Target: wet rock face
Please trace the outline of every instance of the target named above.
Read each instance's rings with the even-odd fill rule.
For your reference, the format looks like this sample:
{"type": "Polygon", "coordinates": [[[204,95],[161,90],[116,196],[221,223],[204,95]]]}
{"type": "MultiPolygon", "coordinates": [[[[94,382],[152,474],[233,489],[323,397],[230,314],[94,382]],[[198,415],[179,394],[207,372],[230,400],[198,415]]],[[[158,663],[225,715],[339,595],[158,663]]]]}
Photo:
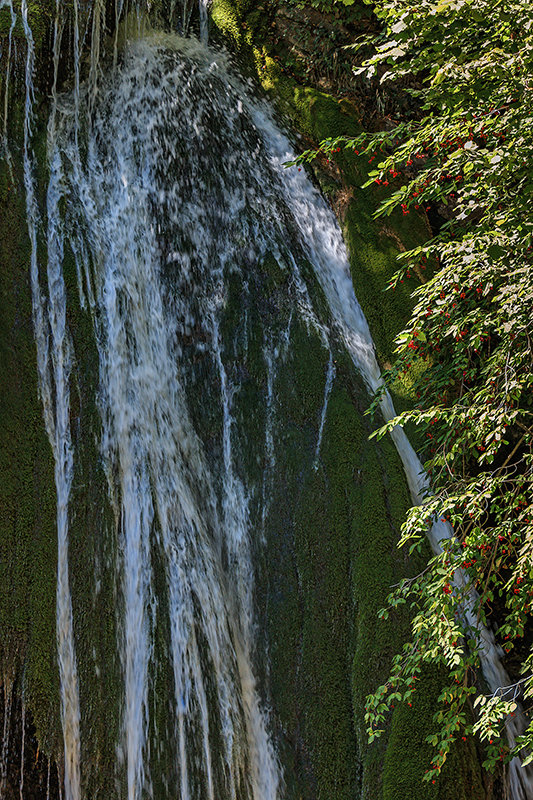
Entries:
{"type": "Polygon", "coordinates": [[[4,800],[55,800],[60,797],[57,766],[44,755],[40,749],[35,733],[35,728],[30,713],[26,711],[21,700],[18,683],[7,689],[5,685],[0,688],[0,796],[4,800]]]}

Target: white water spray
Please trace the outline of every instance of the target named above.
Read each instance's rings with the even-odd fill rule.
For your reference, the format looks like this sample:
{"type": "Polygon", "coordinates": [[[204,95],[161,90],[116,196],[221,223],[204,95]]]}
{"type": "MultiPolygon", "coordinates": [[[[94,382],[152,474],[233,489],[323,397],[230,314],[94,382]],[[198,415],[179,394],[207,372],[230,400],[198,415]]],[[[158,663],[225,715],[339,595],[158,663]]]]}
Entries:
{"type": "MultiPolygon", "coordinates": [[[[104,453],[113,482],[113,496],[120,498],[121,575],[124,612],[122,652],[124,672],[123,752],[126,758],[128,800],[137,800],[149,782],[147,730],[149,670],[152,659],[152,590],[151,553],[157,541],[165,557],[175,698],[175,730],[180,800],[199,796],[276,800],[280,783],[279,770],[253,672],[253,575],[247,490],[235,470],[232,406],[233,386],[226,371],[219,321],[225,303],[224,265],[243,256],[240,241],[253,241],[251,223],[244,213],[240,187],[232,188],[225,175],[214,176],[214,198],[206,181],[211,154],[202,150],[196,159],[189,152],[192,134],[205,129],[213,110],[211,57],[194,43],[172,38],[135,43],[114,79],[95,103],[84,165],[73,130],[75,108],[66,115],[56,155],[65,166],[67,190],[82,201],[69,210],[68,235],[80,264],[78,275],[88,275],[95,288],[94,314],[99,352],[104,453]],[[189,365],[183,357],[183,340],[192,328],[203,330],[220,388],[221,462],[214,476],[191,416],[187,392],[189,365]],[[221,224],[227,230],[225,246],[216,240],[221,224]],[[222,752],[212,753],[212,736],[219,736],[222,752]],[[91,232],[82,248],[78,231],[91,232]],[[206,686],[216,686],[215,703],[206,686]]],[[[223,147],[233,151],[231,136],[240,136],[241,114],[232,104],[228,114],[229,133],[223,147]]]]}

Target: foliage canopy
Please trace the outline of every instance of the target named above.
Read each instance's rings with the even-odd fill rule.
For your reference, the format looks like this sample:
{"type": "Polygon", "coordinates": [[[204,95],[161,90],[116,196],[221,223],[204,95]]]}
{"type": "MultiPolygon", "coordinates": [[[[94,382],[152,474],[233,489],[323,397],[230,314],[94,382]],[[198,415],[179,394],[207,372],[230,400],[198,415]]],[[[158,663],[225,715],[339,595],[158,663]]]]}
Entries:
{"type": "MultiPolygon", "coordinates": [[[[533,114],[532,110],[533,10],[528,0],[378,0],[373,9],[383,24],[379,36],[363,37],[354,47],[370,55],[356,72],[376,85],[396,82],[413,97],[411,118],[389,124],[390,130],[322,141],[320,151],[333,153],[343,146],[367,157],[371,170],[365,187],[376,183],[384,197],[375,215],[431,213],[434,233],[427,243],[400,255],[400,266],[389,289],[417,274],[422,282],[414,291],[415,306],[408,324],[397,340],[397,361],[384,377],[390,385],[399,373],[412,372],[417,404],[380,429],[378,436],[408,422],[421,426],[426,442],[425,463],[433,488],[421,505],[412,508],[404,525],[401,544],[420,547],[432,518],[446,518],[454,531],[422,574],[404,582],[391,593],[384,617],[398,604],[409,603],[413,606],[412,640],[394,660],[389,680],[367,699],[367,720],[370,739],[378,737],[393,703],[408,702],[425,662],[445,665],[447,678],[435,716],[434,757],[424,779],[435,780],[454,741],[476,733],[487,746],[486,767],[519,755],[525,763],[533,760],[533,723],[515,742],[504,733],[522,703],[527,714],[533,695],[532,613],[533,601],[533,514],[531,488],[533,444],[532,346],[533,320],[533,224],[529,214],[532,195],[533,114]],[[512,684],[488,696],[480,673],[481,625],[497,626],[496,638],[513,671],[512,684]],[[463,610],[473,605],[474,625],[463,610]]],[[[311,160],[318,154],[310,151],[301,158],[311,160]]]]}

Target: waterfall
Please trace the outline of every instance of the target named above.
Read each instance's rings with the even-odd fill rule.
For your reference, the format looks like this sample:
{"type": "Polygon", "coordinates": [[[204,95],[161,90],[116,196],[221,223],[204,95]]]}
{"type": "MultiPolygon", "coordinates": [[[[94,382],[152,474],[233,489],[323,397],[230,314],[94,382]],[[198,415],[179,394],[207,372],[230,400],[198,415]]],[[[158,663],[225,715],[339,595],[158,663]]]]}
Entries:
{"type": "MultiPolygon", "coordinates": [[[[193,40],[158,33],[128,44],[107,74],[100,68],[104,3],[96,0],[92,12],[91,52],[87,81],[80,77],[81,5],[74,0],[74,88],[70,95],[57,98],[57,55],[48,148],[47,243],[46,299],[40,281],[37,244],[40,225],[31,145],[34,55],[33,39],[27,17],[27,0],[21,2],[27,45],[24,174],[31,255],[30,265],[39,384],[46,429],[55,459],[58,549],[57,636],[65,762],[65,800],[82,800],[82,779],[79,689],[68,565],[69,505],[74,458],[70,422],[70,381],[73,368],[63,267],[67,243],[74,257],[82,309],[92,318],[99,359],[98,402],[102,426],[100,446],[116,516],[117,560],[113,567],[119,599],[120,640],[117,644],[122,666],[121,730],[117,748],[117,780],[125,782],[118,795],[138,800],[150,793],[157,755],[150,746],[150,689],[156,655],[154,635],[158,614],[167,614],[173,692],[169,747],[176,765],[176,793],[183,800],[281,800],[284,782],[273,739],[257,643],[254,557],[261,543],[251,505],[263,496],[259,517],[264,526],[268,503],[268,478],[275,468],[275,362],[289,351],[292,321],[264,337],[267,405],[263,434],[268,467],[258,487],[243,466],[244,437],[233,407],[243,381],[231,368],[224,323],[232,275],[246,281],[249,273],[270,256],[289,277],[294,313],[317,332],[329,356],[314,456],[317,464],[335,372],[332,346],[341,341],[372,392],[382,384],[369,329],[354,292],[345,248],[335,216],[304,173],[282,167],[296,155],[271,113],[229,69],[226,57],[193,40]],[[310,264],[328,303],[328,319],[323,319],[313,303],[305,266],[310,264]],[[165,604],[155,595],[155,561],[164,565],[165,604]]],[[[428,482],[403,431],[396,429],[392,435],[404,467],[414,503],[420,501],[428,482]]],[[[492,635],[483,629],[482,667],[492,690],[507,682],[492,635]]],[[[525,800],[533,787],[515,763],[511,771],[512,800],[525,800]]],[[[429,533],[435,552],[451,530],[440,522],[429,533]]],[[[201,38],[207,39],[207,3],[200,0],[201,38]]],[[[395,416],[390,397],[385,393],[381,407],[386,420],[395,416]]],[[[56,56],[63,32],[59,9],[55,26],[56,56]]],[[[188,28],[191,7],[184,2],[182,28],[188,28]]],[[[116,0],[117,21],[125,4],[116,0]]]]}
{"type": "Polygon", "coordinates": [[[27,44],[24,140],[24,178],[26,193],[27,218],[31,250],[30,269],[39,384],[44,413],[45,426],[54,456],[57,500],[57,531],[58,553],[56,606],[58,657],[61,693],[61,715],[64,739],[65,791],[68,800],[80,800],[80,775],[79,702],[71,600],[68,569],[68,509],[73,467],[73,460],[70,436],[69,386],[70,364],[70,349],[66,325],[66,298],[62,270],[62,242],[60,230],[55,224],[58,214],[60,173],[57,160],[53,163],[48,195],[48,213],[50,221],[48,235],[48,318],[40,287],[37,243],[39,215],[35,189],[31,143],[31,128],[33,103],[34,43],[28,20],[27,0],[22,0],[21,12],[27,44]],[[53,339],[50,353],[49,330],[53,339]]]}
{"type": "MultiPolygon", "coordinates": [[[[194,42],[163,37],[136,42],[94,103],[85,164],[78,147],[75,98],[63,106],[53,161],[61,163],[71,201],[64,224],[56,212],[50,215],[56,225],[62,224],[78,261],[78,277],[91,273],[95,288],[94,317],[100,360],[100,389],[104,455],[121,505],[118,525],[122,551],[116,573],[122,575],[123,618],[121,647],[124,681],[123,748],[127,764],[128,800],[137,800],[150,781],[147,748],[149,672],[153,654],[153,583],[151,553],[155,540],[165,559],[174,683],[176,755],[179,766],[179,790],[182,800],[199,796],[276,800],[281,778],[254,672],[253,562],[248,488],[237,473],[232,399],[235,389],[226,368],[219,321],[226,299],[225,273],[263,254],[268,243],[258,229],[260,207],[251,220],[246,213],[241,188],[230,180],[232,161],[244,174],[251,138],[256,148],[261,145],[252,127],[243,134],[243,105],[220,77],[217,62],[194,42]],[[190,364],[184,356],[183,341],[199,328],[219,392],[221,435],[219,463],[211,465],[190,411],[190,364]],[[224,169],[216,173],[210,151],[197,141],[201,132],[211,132],[224,169]],[[218,117],[226,119],[225,141],[216,145],[218,117]],[[222,742],[222,754],[211,752],[215,732],[222,742]],[[84,247],[80,247],[79,230],[89,231],[84,247]],[[216,686],[216,703],[208,695],[207,684],[216,686]],[[235,155],[234,142],[241,140],[241,154],[235,155]],[[212,111],[216,96],[222,106],[212,111]],[[203,754],[199,768],[196,753],[203,754]]],[[[263,204],[259,175],[249,184],[248,202],[263,204]]]]}
{"type": "Polygon", "coordinates": [[[19,790],[19,794],[20,800],[24,800],[24,796],[23,792],[24,788],[24,777],[25,755],[25,738],[26,730],[25,711],[25,707],[24,702],[22,702],[21,717],[22,715],[21,724],[22,722],[21,745],[21,758],[20,769],[19,790]]]}

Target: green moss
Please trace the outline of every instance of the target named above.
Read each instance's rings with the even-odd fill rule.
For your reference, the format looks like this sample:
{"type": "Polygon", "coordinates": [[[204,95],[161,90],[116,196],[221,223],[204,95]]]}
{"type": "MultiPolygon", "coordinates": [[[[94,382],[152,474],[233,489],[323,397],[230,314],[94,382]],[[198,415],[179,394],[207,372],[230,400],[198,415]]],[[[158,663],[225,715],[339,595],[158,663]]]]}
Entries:
{"type": "Polygon", "coordinates": [[[422,782],[423,774],[430,766],[433,749],[425,740],[428,735],[436,732],[432,720],[436,701],[442,685],[442,675],[433,669],[426,671],[417,685],[417,691],[412,699],[412,709],[401,705],[393,714],[390,735],[383,768],[383,800],[412,800],[414,787],[418,786],[416,797],[420,800],[483,800],[488,796],[478,754],[472,741],[461,743],[452,749],[441,774],[434,784],[422,782]]]}
{"type": "Polygon", "coordinates": [[[236,3],[231,0],[215,0],[212,6],[210,15],[213,23],[220,31],[224,36],[232,40],[234,44],[238,47],[242,45],[244,38],[244,33],[242,27],[242,14],[240,13],[236,3]]]}
{"type": "Polygon", "coordinates": [[[14,674],[24,666],[24,690],[42,744],[49,752],[58,745],[58,682],[55,652],[55,583],[56,563],[55,498],[53,466],[50,448],[44,430],[41,405],[37,392],[35,347],[33,333],[29,271],[30,249],[25,222],[25,207],[21,175],[17,173],[13,179],[3,162],[0,166],[0,201],[3,234],[0,244],[0,368],[4,378],[0,385],[0,505],[2,509],[0,520],[0,654],[4,675],[14,674]]]}
{"type": "Polygon", "coordinates": [[[219,32],[227,41],[231,42],[232,47],[240,51],[242,56],[249,58],[254,41],[265,37],[269,19],[269,14],[264,6],[258,6],[251,0],[213,0],[210,7],[210,15],[215,32],[219,32]]]}
{"type": "MultiPolygon", "coordinates": [[[[55,3],[51,0],[40,0],[40,2],[28,2],[28,19],[37,51],[39,50],[43,43],[55,14],[55,3]]],[[[22,20],[20,0],[13,0],[13,8],[17,17],[14,29],[12,34],[15,39],[23,39],[25,42],[25,34],[22,20]]],[[[0,38],[4,38],[9,36],[12,23],[11,16],[11,12],[9,8],[4,7],[0,12],[0,38]]]]}
{"type": "MultiPolygon", "coordinates": [[[[276,389],[278,418],[276,428],[282,437],[277,443],[268,527],[268,634],[272,667],[271,688],[287,762],[292,768],[286,771],[289,797],[353,798],[357,786],[356,745],[353,729],[351,693],[349,677],[350,603],[350,567],[347,516],[349,511],[344,493],[344,476],[339,464],[335,473],[313,468],[323,395],[327,357],[319,337],[298,321],[293,326],[290,356],[279,367],[276,389]]],[[[349,425],[355,412],[351,403],[334,388],[329,406],[350,417],[342,427],[348,452],[358,431],[349,425]]]]}
{"type": "MultiPolygon", "coordinates": [[[[369,747],[364,726],[364,698],[387,678],[391,658],[409,636],[409,615],[404,611],[385,623],[376,617],[393,583],[423,566],[424,558],[409,558],[397,549],[399,530],[410,502],[403,471],[392,442],[369,443],[370,421],[362,416],[369,401],[346,356],[337,352],[337,377],[331,394],[318,471],[312,467],[324,387],[326,355],[317,336],[296,322],[291,333],[291,356],[279,369],[275,388],[280,438],[276,440],[276,468],[267,527],[267,554],[263,568],[267,587],[263,590],[271,664],[270,685],[286,771],[287,798],[314,797],[338,800],[359,795],[365,800],[435,797],[450,800],[481,796],[483,779],[478,754],[465,748],[450,755],[450,763],[436,787],[421,783],[430,750],[424,740],[430,729],[439,676],[426,674],[410,708],[398,707],[393,714],[387,735],[369,747]]],[[[355,291],[370,325],[379,361],[385,367],[393,361],[394,339],[409,317],[416,278],[391,292],[385,290],[395,270],[398,253],[419,243],[428,234],[424,218],[394,216],[383,222],[372,218],[380,195],[360,188],[366,179],[367,159],[341,151],[329,165],[319,158],[313,162],[314,173],[339,214],[349,252],[355,291]]],[[[244,11],[227,0],[214,0],[213,22],[240,52],[246,69],[253,70],[282,115],[311,143],[330,137],[356,134],[362,125],[353,104],[297,83],[285,70],[265,32],[255,36],[244,11]]],[[[399,411],[413,403],[412,385],[398,380],[393,397],[399,411]]],[[[262,383],[251,388],[249,398],[265,390],[262,383]]]]}

